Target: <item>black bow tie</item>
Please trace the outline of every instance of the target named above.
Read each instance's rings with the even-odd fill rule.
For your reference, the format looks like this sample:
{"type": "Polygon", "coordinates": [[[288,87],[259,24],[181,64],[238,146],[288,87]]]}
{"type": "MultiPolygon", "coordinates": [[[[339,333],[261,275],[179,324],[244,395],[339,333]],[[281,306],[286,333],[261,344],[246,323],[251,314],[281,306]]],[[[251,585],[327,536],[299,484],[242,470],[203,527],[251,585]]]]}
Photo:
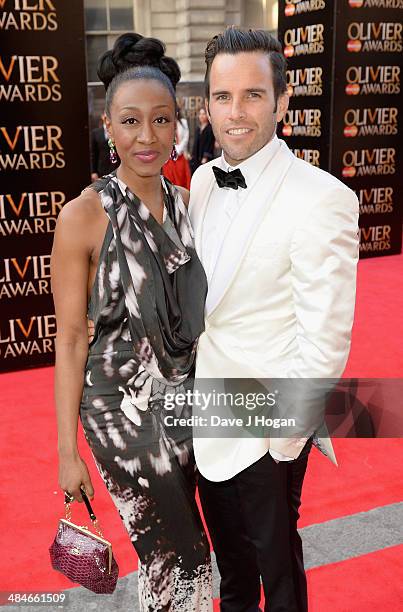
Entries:
{"type": "Polygon", "coordinates": [[[227,172],[218,167],[214,166],[212,168],[218,185],[220,188],[224,187],[231,188],[237,190],[238,187],[247,188],[244,176],[240,170],[236,168],[235,170],[227,172]]]}

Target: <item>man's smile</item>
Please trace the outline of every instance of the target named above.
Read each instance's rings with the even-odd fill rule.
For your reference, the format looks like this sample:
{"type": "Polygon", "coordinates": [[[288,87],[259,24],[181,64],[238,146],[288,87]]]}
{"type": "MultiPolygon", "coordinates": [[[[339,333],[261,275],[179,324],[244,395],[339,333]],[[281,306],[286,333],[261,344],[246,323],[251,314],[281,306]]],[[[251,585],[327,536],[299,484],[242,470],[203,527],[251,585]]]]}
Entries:
{"type": "Polygon", "coordinates": [[[231,128],[227,130],[226,129],[226,133],[233,136],[244,135],[249,133],[253,131],[252,130],[251,128],[241,127],[237,127],[239,128],[231,128]]]}

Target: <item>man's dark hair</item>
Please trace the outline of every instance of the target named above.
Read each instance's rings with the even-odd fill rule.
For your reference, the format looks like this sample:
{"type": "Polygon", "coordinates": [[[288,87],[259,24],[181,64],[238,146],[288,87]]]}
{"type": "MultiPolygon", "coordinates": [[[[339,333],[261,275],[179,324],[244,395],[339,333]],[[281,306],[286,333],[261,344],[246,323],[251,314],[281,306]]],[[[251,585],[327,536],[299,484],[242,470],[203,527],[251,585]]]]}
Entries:
{"type": "Polygon", "coordinates": [[[275,37],[263,30],[244,29],[236,26],[229,26],[221,33],[213,37],[207,44],[205,54],[206,69],[205,80],[205,93],[208,100],[210,92],[209,82],[211,67],[214,59],[219,53],[234,54],[245,52],[254,52],[259,51],[267,54],[271,63],[273,78],[273,85],[276,104],[280,95],[287,91],[286,76],[286,59],[282,51],[281,44],[275,37]]]}

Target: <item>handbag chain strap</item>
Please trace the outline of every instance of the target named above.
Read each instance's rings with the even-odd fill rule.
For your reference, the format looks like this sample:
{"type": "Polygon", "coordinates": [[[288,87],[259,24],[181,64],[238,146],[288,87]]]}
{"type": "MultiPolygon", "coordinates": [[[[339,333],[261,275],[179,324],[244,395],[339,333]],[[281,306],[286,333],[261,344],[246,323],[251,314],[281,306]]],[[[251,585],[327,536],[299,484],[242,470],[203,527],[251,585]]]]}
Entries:
{"type": "MultiPolygon", "coordinates": [[[[97,519],[94,513],[90,503],[87,496],[82,488],[80,488],[80,491],[87,509],[93,526],[96,532],[103,538],[103,534],[97,519]]],[[[67,520],[71,522],[72,517],[71,508],[71,504],[65,499],[64,503],[65,507],[65,516],[67,520]]]]}

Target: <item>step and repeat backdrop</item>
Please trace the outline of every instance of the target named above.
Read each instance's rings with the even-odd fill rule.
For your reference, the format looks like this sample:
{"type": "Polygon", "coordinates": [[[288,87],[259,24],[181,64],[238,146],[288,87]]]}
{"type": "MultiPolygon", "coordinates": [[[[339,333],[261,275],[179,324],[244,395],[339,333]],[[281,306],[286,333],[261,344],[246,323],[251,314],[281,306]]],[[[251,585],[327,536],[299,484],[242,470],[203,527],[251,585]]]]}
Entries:
{"type": "Polygon", "coordinates": [[[83,4],[81,0],[0,0],[0,295],[0,371],[13,370],[53,363],[56,326],[50,283],[50,256],[57,215],[66,201],[77,196],[90,180],[83,4]]]}
{"type": "MultiPolygon", "coordinates": [[[[0,365],[0,372],[53,363],[56,326],[50,283],[50,254],[57,216],[66,201],[78,195],[90,180],[87,89],[86,78],[83,0],[0,0],[0,365]]],[[[395,254],[401,251],[403,201],[399,180],[402,170],[398,144],[402,110],[401,83],[403,41],[402,30],[403,0],[279,0],[279,36],[288,60],[287,80],[291,106],[278,130],[297,156],[336,175],[357,193],[360,203],[360,257],[368,257],[395,254]]],[[[203,104],[203,84],[183,83],[177,91],[185,114],[194,133],[198,109],[203,104]]],[[[97,118],[103,107],[103,91],[90,92],[90,114],[97,118]]]]}
{"type": "Polygon", "coordinates": [[[287,80],[290,97],[290,108],[279,131],[296,155],[315,165],[331,172],[356,192],[360,202],[360,258],[401,253],[403,201],[400,176],[402,171],[400,147],[402,111],[401,79],[403,60],[403,0],[280,0],[279,5],[279,37],[288,60],[287,80]]]}

